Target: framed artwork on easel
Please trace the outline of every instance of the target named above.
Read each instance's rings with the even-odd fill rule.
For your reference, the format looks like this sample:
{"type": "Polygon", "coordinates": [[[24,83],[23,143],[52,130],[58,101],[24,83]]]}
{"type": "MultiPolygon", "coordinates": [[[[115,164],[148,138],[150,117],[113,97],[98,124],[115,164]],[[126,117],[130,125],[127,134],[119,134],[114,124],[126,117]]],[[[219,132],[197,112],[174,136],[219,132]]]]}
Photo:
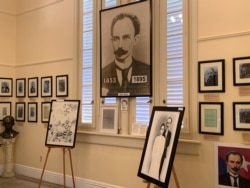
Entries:
{"type": "Polygon", "coordinates": [[[147,181],[159,186],[163,188],[167,188],[170,178],[173,167],[173,164],[176,150],[182,122],[185,109],[185,107],[176,107],[154,106],[152,112],[150,122],[147,133],[143,151],[139,168],[137,175],[147,181]]]}
{"type": "Polygon", "coordinates": [[[71,100],[57,101],[53,100],[51,103],[51,107],[48,125],[45,143],[46,146],[50,146],[73,147],[75,146],[75,141],[77,128],[79,111],[80,104],[80,100],[71,100]]]}

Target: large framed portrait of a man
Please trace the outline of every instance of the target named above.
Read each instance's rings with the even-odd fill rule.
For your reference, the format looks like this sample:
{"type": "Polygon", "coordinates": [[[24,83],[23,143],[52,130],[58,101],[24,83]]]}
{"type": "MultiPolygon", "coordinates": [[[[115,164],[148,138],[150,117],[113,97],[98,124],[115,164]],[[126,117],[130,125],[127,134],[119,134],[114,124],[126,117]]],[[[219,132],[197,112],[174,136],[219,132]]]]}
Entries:
{"type": "Polygon", "coordinates": [[[117,7],[106,9],[100,11],[100,71],[100,93],[101,97],[121,97],[152,96],[152,66],[151,43],[152,39],[151,14],[151,0],[146,1],[143,1],[131,3],[117,7]]]}

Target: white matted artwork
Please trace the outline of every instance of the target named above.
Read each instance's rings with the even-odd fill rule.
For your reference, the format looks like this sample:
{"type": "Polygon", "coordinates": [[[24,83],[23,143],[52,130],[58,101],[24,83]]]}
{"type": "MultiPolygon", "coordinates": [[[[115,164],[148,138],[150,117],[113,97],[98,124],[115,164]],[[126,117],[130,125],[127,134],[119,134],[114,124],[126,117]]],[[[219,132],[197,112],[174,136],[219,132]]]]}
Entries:
{"type": "Polygon", "coordinates": [[[116,105],[110,105],[108,106],[104,105],[102,106],[101,107],[101,114],[100,125],[101,125],[100,129],[102,132],[111,133],[118,133],[118,118],[117,114],[118,108],[116,105]]]}
{"type": "Polygon", "coordinates": [[[77,129],[79,112],[80,100],[66,100],[62,101],[52,101],[50,114],[46,137],[45,145],[50,146],[51,146],[74,147],[75,145],[76,133],[77,129]]]}

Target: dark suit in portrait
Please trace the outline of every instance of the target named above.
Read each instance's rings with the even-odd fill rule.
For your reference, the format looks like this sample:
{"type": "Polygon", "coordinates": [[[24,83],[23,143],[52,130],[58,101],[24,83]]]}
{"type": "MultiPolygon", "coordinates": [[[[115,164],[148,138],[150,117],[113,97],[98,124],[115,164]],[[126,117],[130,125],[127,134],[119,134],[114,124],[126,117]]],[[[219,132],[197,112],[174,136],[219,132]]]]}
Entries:
{"type": "MultiPolygon", "coordinates": [[[[230,174],[228,173],[224,174],[219,176],[219,184],[222,185],[228,186],[232,187],[233,186],[230,178],[230,174]]],[[[239,175],[238,176],[238,187],[241,188],[250,188],[250,181],[246,179],[239,175]]]]}
{"type": "Polygon", "coordinates": [[[118,68],[114,61],[102,69],[102,81],[101,79],[103,92],[102,94],[108,96],[133,96],[142,94],[145,95],[150,95],[150,86],[151,80],[150,73],[151,75],[150,66],[147,64],[139,61],[133,58],[132,59],[132,63],[126,71],[127,71],[123,77],[122,74],[122,70],[118,68]],[[123,83],[125,78],[127,78],[127,83],[123,83]]]}

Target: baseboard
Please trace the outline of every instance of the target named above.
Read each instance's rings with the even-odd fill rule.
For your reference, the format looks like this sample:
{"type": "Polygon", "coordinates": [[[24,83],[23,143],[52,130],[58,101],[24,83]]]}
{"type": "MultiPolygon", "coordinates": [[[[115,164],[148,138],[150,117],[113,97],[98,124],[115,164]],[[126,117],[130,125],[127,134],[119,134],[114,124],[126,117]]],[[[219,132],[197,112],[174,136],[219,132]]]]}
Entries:
{"type": "MultiPolygon", "coordinates": [[[[104,183],[82,178],[76,177],[74,179],[76,188],[120,188],[124,188],[122,187],[104,183]]],[[[15,166],[15,173],[21,175],[37,179],[40,179],[42,171],[42,169],[39,169],[26,166],[17,164],[15,166]]],[[[42,180],[48,182],[63,185],[64,180],[63,178],[63,174],[57,173],[50,171],[45,170],[42,180]]],[[[66,186],[71,187],[73,187],[73,184],[72,177],[66,175],[66,186]]],[[[4,167],[0,166],[0,172],[3,172],[3,168],[4,167]]]]}

